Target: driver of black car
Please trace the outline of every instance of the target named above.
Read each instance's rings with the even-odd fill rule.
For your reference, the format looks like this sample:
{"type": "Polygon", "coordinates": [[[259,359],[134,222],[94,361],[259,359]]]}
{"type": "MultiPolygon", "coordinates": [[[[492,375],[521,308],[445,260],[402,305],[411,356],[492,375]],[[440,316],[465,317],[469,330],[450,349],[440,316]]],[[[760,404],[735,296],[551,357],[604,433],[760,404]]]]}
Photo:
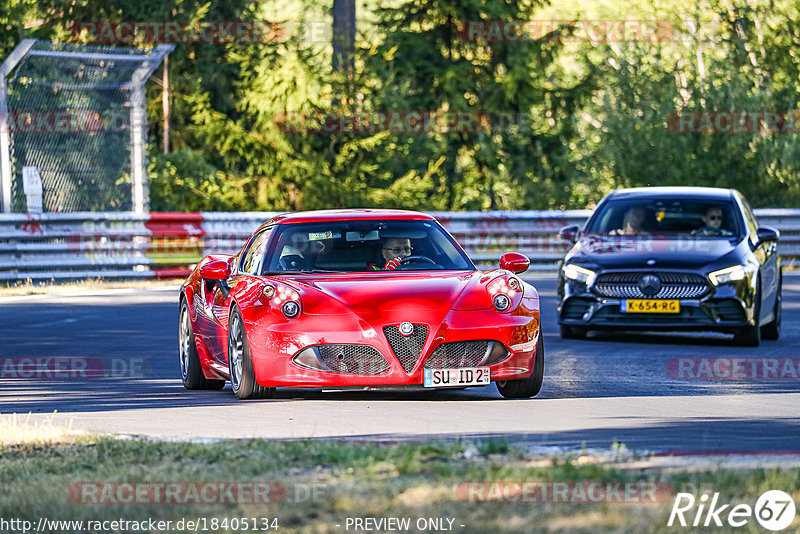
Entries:
{"type": "Polygon", "coordinates": [[[402,263],[404,259],[412,255],[412,251],[411,240],[407,238],[387,238],[382,243],[381,251],[383,258],[386,262],[384,266],[384,270],[394,270],[402,263]]]}
{"type": "Polygon", "coordinates": [[[705,225],[692,231],[690,234],[700,236],[728,236],[732,235],[732,232],[722,228],[723,218],[723,212],[722,208],[709,205],[701,219],[705,225]]]}

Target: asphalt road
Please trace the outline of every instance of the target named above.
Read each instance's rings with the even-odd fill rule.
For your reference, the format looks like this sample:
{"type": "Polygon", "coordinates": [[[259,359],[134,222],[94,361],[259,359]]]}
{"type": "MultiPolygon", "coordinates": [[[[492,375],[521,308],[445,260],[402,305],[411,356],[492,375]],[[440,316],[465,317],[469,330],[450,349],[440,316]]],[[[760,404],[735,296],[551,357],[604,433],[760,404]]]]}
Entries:
{"type": "Polygon", "coordinates": [[[274,400],[237,402],[228,387],[218,392],[186,392],[180,383],[177,359],[177,292],[173,290],[125,290],[85,296],[54,296],[0,299],[0,415],[33,412],[33,420],[58,412],[53,421],[75,427],[134,435],[192,438],[309,438],[406,439],[503,437],[537,446],[608,448],[617,441],[630,448],[661,452],[741,451],[745,452],[800,451],[800,377],[784,366],[800,353],[800,277],[786,276],[784,283],[784,330],[780,341],[766,341],[757,349],[734,346],[732,337],[719,334],[663,334],[632,332],[599,335],[580,341],[559,339],[555,317],[555,280],[529,278],[541,291],[546,351],[545,385],[537,398],[520,401],[502,400],[494,386],[458,391],[332,391],[281,389],[274,400]],[[734,370],[745,376],[755,363],[776,362],[782,379],[719,378],[734,372],[732,357],[749,359],[734,370]],[[58,372],[19,377],[21,358],[31,358],[58,372]],[[678,357],[696,367],[685,367],[701,375],[701,379],[682,379],[674,376],[678,357]],[[702,361],[684,358],[717,358],[717,377],[702,373],[702,361]]]}

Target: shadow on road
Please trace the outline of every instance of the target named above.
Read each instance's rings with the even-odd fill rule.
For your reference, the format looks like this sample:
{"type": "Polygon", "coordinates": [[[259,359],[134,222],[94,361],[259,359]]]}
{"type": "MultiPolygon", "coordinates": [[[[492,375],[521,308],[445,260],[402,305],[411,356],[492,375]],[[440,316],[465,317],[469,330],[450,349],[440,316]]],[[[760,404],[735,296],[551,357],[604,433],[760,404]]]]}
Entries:
{"type": "Polygon", "coordinates": [[[392,434],[376,434],[353,436],[344,439],[351,441],[448,441],[459,440],[480,441],[501,439],[511,444],[547,448],[554,447],[579,450],[585,448],[612,451],[614,444],[623,445],[630,450],[656,453],[666,451],[672,454],[737,453],[800,453],[800,418],[788,419],[767,419],[756,421],[738,418],[697,418],[686,421],[665,423],[632,428],[620,427],[591,428],[561,432],[541,433],[504,433],[500,435],[488,433],[437,434],[420,436],[392,434]]]}

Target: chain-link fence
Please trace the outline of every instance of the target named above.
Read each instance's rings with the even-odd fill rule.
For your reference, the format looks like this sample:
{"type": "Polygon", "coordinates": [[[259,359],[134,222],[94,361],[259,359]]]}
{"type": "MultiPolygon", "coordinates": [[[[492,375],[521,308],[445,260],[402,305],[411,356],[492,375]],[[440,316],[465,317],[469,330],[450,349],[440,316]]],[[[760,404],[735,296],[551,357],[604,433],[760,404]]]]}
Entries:
{"type": "Polygon", "coordinates": [[[162,45],[153,49],[105,47],[54,43],[25,40],[4,64],[5,91],[0,91],[0,100],[5,96],[6,108],[0,103],[0,126],[5,128],[4,144],[0,138],[0,151],[7,151],[9,161],[3,170],[3,211],[23,212],[128,211],[145,212],[149,207],[146,152],[146,123],[144,83],[171,49],[173,45],[162,45]]]}

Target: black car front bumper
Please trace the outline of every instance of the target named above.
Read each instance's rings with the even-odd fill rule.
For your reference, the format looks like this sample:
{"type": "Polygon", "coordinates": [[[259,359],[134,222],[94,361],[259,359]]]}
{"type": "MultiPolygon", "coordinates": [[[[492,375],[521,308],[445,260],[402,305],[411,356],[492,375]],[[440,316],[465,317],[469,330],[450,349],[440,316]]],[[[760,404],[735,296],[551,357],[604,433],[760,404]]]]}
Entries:
{"type": "Polygon", "coordinates": [[[753,299],[747,283],[726,285],[717,287],[710,285],[707,293],[699,298],[679,298],[680,313],[631,313],[622,311],[623,298],[603,296],[582,284],[561,278],[559,282],[559,294],[561,298],[559,309],[559,325],[589,329],[636,329],[659,330],[710,330],[730,333],[734,333],[742,327],[754,325],[753,299]]]}

